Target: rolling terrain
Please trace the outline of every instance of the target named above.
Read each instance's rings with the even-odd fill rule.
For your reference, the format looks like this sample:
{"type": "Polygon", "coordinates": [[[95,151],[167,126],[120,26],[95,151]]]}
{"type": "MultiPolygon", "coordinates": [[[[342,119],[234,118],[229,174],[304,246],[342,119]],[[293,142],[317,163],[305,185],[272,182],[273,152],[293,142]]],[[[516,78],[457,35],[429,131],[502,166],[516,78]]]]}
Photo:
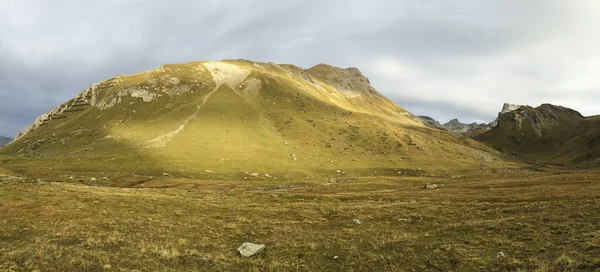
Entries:
{"type": "Polygon", "coordinates": [[[321,182],[294,188],[281,187],[276,183],[264,181],[246,181],[184,180],[166,177],[145,186],[132,188],[102,187],[65,182],[41,182],[14,176],[3,178],[0,167],[0,271],[249,271],[570,271],[597,271],[600,267],[600,230],[596,222],[600,214],[600,173],[592,169],[584,170],[550,167],[535,170],[519,169],[491,174],[473,170],[455,177],[367,177],[345,182],[321,182]],[[241,257],[236,248],[246,242],[265,244],[266,251],[250,258],[241,257]],[[437,190],[422,189],[425,182],[445,185],[437,190]]]}

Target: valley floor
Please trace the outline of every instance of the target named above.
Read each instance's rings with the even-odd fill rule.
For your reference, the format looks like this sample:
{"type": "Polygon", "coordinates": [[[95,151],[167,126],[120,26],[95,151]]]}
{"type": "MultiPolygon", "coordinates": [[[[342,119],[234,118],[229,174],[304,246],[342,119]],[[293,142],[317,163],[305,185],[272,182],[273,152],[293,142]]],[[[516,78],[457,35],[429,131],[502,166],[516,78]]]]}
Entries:
{"type": "Polygon", "coordinates": [[[316,183],[307,187],[287,189],[254,181],[183,181],[172,180],[145,185],[165,188],[130,188],[96,187],[81,184],[32,182],[6,177],[0,180],[0,271],[300,271],[600,271],[600,175],[596,172],[557,169],[547,172],[523,171],[502,175],[478,174],[449,177],[373,177],[334,183],[316,183]],[[243,242],[266,244],[266,251],[249,258],[241,257],[236,250],[243,242]],[[436,190],[422,189],[426,182],[445,185],[436,190]]]}

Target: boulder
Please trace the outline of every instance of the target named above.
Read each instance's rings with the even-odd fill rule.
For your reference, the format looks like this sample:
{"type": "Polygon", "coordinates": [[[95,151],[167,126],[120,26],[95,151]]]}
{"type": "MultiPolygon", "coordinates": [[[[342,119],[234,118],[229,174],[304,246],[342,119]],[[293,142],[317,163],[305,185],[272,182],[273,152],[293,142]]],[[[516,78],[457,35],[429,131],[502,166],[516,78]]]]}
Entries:
{"type": "Polygon", "coordinates": [[[265,250],[266,246],[264,245],[251,243],[245,242],[247,243],[244,243],[237,249],[240,254],[244,257],[250,257],[259,253],[265,250]]]}

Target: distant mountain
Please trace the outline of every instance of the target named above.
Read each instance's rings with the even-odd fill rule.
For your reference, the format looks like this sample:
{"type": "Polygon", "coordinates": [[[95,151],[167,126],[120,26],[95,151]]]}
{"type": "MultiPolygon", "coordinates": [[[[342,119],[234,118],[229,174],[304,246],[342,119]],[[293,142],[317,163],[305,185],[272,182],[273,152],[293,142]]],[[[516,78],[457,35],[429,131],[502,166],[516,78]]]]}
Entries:
{"type": "Polygon", "coordinates": [[[10,143],[13,139],[13,138],[6,137],[2,136],[0,136],[0,148],[5,146],[10,143]]]}
{"type": "Polygon", "coordinates": [[[589,163],[600,162],[600,116],[585,117],[573,109],[549,104],[543,104],[538,107],[522,106],[514,110],[501,113],[496,121],[497,125],[488,131],[477,136],[475,138],[490,145],[499,150],[531,160],[566,163],[589,163]]]}
{"type": "Polygon", "coordinates": [[[416,116],[419,118],[424,122],[427,124],[428,124],[433,127],[442,128],[444,127],[436,120],[431,117],[427,116],[416,116]]]}
{"type": "MultiPolygon", "coordinates": [[[[470,137],[474,137],[491,129],[491,128],[496,126],[498,119],[488,124],[484,123],[462,123],[457,119],[453,119],[443,125],[438,121],[428,116],[418,116],[422,121],[434,127],[442,128],[454,133],[463,134],[470,137]]],[[[502,110],[498,114],[498,116],[508,112],[513,111],[523,106],[514,104],[504,103],[502,110]]]]}
{"type": "Polygon", "coordinates": [[[465,133],[471,130],[480,129],[484,128],[488,125],[484,123],[479,124],[474,122],[469,124],[462,123],[457,119],[453,119],[442,126],[448,130],[448,131],[456,133],[465,133]]]}
{"type": "Polygon", "coordinates": [[[469,124],[462,123],[456,119],[451,120],[443,125],[438,121],[428,116],[418,116],[423,122],[433,127],[438,128],[444,129],[454,133],[461,134],[466,133],[470,131],[481,129],[486,127],[488,125],[483,123],[479,124],[474,122],[469,124]]]}

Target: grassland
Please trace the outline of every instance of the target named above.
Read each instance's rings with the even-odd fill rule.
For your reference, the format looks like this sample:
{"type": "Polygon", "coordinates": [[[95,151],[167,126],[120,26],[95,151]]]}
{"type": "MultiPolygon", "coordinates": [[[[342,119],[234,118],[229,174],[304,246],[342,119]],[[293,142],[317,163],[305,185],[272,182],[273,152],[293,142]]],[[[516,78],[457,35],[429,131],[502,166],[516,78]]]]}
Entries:
{"type": "Polygon", "coordinates": [[[186,179],[169,176],[158,178],[139,177],[142,182],[133,187],[104,187],[78,183],[36,181],[14,176],[6,170],[0,171],[0,247],[0,271],[344,271],[600,271],[600,177],[597,170],[539,167],[534,170],[530,168],[464,172],[451,175],[435,175],[415,172],[400,176],[349,177],[337,180],[319,179],[297,184],[286,184],[271,180],[229,180],[225,181],[186,179]],[[266,243],[267,251],[250,258],[243,258],[235,250],[242,242],[266,243]],[[422,185],[428,182],[445,185],[438,190],[425,190],[422,185]],[[361,220],[361,224],[352,223],[354,219],[361,220]],[[506,257],[496,257],[502,251],[506,257]]]}

